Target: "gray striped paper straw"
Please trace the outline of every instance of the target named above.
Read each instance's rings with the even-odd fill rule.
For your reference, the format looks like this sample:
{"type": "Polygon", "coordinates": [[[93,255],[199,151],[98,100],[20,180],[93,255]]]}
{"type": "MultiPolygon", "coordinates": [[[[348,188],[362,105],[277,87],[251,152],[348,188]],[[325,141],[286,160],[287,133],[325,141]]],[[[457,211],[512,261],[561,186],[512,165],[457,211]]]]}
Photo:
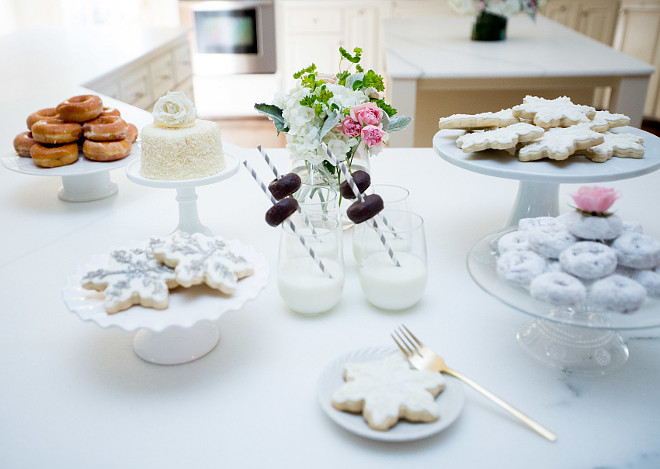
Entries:
{"type": "MultiPolygon", "coordinates": [[[[298,233],[293,222],[289,218],[284,222],[286,222],[291,230],[296,236],[299,241],[303,245],[319,267],[323,273],[331,279],[333,278],[330,272],[326,269],[324,264],[317,256],[312,247],[308,245],[303,236],[298,233]]],[[[277,201],[268,189],[264,182],[260,180],[256,172],[249,164],[246,159],[242,163],[246,168],[250,174],[260,187],[262,190],[269,198],[274,205],[277,201]]]]}
{"type": "MultiPolygon", "coordinates": [[[[340,165],[337,159],[328,147],[324,144],[327,153],[333,165],[339,166],[343,174],[351,189],[357,198],[359,202],[364,202],[365,198],[360,192],[348,169],[347,165],[343,161],[340,165]]],[[[389,245],[383,233],[381,231],[379,238],[391,259],[398,268],[400,264],[393,250],[389,245]]],[[[370,220],[374,229],[378,229],[378,225],[374,217],[370,220]]]]}

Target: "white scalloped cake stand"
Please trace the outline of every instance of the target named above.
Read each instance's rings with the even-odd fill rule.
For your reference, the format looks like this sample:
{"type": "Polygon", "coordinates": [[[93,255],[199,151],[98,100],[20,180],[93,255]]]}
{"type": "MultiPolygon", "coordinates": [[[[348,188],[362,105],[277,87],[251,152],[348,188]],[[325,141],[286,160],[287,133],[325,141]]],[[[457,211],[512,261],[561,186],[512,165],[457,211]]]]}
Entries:
{"type": "Polygon", "coordinates": [[[582,156],[572,156],[563,161],[552,161],[547,159],[530,162],[523,162],[501,150],[487,150],[471,153],[465,153],[456,146],[455,140],[463,131],[441,130],[433,137],[433,147],[437,154],[450,163],[462,168],[482,174],[503,178],[519,180],[518,193],[509,219],[506,226],[516,226],[521,218],[559,215],[559,184],[564,183],[588,183],[612,181],[636,177],[653,172],[660,168],[660,138],[642,130],[630,127],[613,128],[614,133],[632,133],[644,137],[645,155],[643,159],[620,158],[614,157],[604,163],[595,163],[582,156]]]}
{"type": "Polygon", "coordinates": [[[58,192],[58,199],[69,202],[85,202],[103,199],[114,195],[118,190],[117,186],[110,178],[110,170],[122,168],[140,156],[140,146],[134,142],[130,155],[124,159],[112,162],[96,162],[88,160],[81,152],[78,161],[70,165],[53,168],[43,168],[36,166],[30,158],[16,156],[15,152],[8,153],[0,159],[6,168],[18,173],[37,176],[52,176],[61,177],[62,185],[58,192]]]}
{"type": "MultiPolygon", "coordinates": [[[[257,297],[267,284],[269,268],[265,258],[252,247],[235,240],[229,242],[233,251],[244,257],[254,265],[254,274],[239,281],[236,289],[232,295],[225,295],[204,285],[187,288],[179,287],[170,291],[168,309],[160,310],[138,306],[113,314],[106,314],[103,299],[103,293],[85,289],[81,286],[81,278],[89,271],[105,266],[109,253],[118,248],[111,248],[104,254],[96,256],[88,263],[77,267],[72,275],[68,276],[62,291],[63,300],[68,309],[84,321],[91,321],[104,328],[116,327],[128,332],[136,332],[132,345],[137,356],[148,362],[161,365],[171,365],[187,363],[203,357],[214,349],[219,341],[219,331],[215,321],[228,311],[240,310],[246,302],[257,297]]],[[[146,245],[146,241],[130,241],[124,248],[141,248],[146,245]]]]}
{"type": "Polygon", "coordinates": [[[197,200],[196,187],[215,183],[229,178],[238,172],[239,166],[238,158],[229,153],[225,149],[224,154],[226,167],[221,171],[214,175],[202,178],[182,180],[155,180],[146,178],[140,175],[140,160],[137,159],[131,162],[126,168],[126,172],[128,179],[138,184],[150,187],[176,189],[177,194],[176,198],[179,208],[179,223],[176,230],[191,233],[199,232],[208,235],[212,234],[211,230],[200,222],[197,207],[197,200]]]}

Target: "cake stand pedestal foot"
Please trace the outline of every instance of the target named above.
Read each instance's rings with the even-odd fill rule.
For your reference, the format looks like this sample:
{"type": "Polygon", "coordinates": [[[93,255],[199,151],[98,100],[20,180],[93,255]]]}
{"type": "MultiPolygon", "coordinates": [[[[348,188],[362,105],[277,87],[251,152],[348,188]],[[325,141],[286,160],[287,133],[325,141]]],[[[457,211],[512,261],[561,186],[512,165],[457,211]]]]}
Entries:
{"type": "Polygon", "coordinates": [[[142,329],[135,334],[134,341],[134,351],[140,358],[150,363],[161,365],[174,365],[186,363],[196,360],[204,356],[214,349],[219,341],[219,332],[217,327],[214,323],[207,321],[202,321],[189,328],[173,326],[160,332],[156,332],[146,329],[142,329]]]}
{"type": "Polygon", "coordinates": [[[560,370],[566,373],[581,376],[595,376],[609,374],[619,369],[628,361],[629,351],[620,334],[615,331],[606,329],[597,329],[566,325],[546,320],[536,319],[526,323],[518,330],[517,337],[519,344],[524,351],[538,362],[548,367],[560,370]]]}
{"type": "Polygon", "coordinates": [[[99,200],[112,196],[118,192],[117,185],[110,180],[109,170],[83,175],[67,176],[62,176],[62,186],[58,193],[59,199],[69,202],[83,202],[99,200]]]}
{"type": "Polygon", "coordinates": [[[194,187],[178,187],[176,199],[179,205],[179,224],[176,230],[189,233],[200,233],[211,236],[213,235],[210,229],[202,224],[199,219],[197,204],[197,195],[194,187]]]}
{"type": "Polygon", "coordinates": [[[507,227],[517,227],[520,219],[525,218],[531,218],[545,216],[555,217],[559,215],[559,184],[553,183],[543,183],[520,180],[518,191],[513,210],[507,223],[507,227]]]}

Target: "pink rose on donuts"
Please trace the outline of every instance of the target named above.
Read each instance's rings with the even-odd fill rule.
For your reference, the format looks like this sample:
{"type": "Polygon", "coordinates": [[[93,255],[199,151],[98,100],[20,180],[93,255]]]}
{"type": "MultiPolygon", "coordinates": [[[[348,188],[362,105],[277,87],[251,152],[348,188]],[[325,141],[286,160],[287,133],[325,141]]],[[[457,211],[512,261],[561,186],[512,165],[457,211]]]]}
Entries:
{"type": "Polygon", "coordinates": [[[383,115],[383,111],[376,103],[368,102],[360,105],[350,108],[350,116],[353,120],[358,122],[364,126],[372,125],[375,126],[379,125],[383,115]]]}
{"type": "Polygon", "coordinates": [[[576,193],[571,194],[571,196],[575,202],[579,211],[590,214],[597,214],[606,215],[606,212],[620,196],[620,193],[613,189],[596,186],[589,187],[585,186],[580,187],[576,193]]]}

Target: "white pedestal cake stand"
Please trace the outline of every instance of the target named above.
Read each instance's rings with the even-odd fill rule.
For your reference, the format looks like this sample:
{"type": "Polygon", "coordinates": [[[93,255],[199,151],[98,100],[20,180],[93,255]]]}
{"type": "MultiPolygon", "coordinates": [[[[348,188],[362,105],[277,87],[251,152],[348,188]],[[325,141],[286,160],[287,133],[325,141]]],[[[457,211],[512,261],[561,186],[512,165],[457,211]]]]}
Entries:
{"type": "MultiPolygon", "coordinates": [[[[111,248],[106,253],[93,257],[89,263],[77,267],[74,273],[68,277],[62,291],[63,300],[69,310],[85,321],[91,321],[104,328],[117,327],[128,332],[134,332],[133,349],[137,356],[148,362],[161,365],[171,365],[187,363],[203,357],[215,348],[219,341],[219,332],[215,321],[228,311],[240,310],[246,302],[257,297],[267,284],[269,268],[265,258],[253,248],[235,240],[229,242],[232,251],[250,261],[254,268],[254,274],[239,281],[233,295],[225,295],[205,285],[199,285],[187,289],[180,287],[170,291],[168,308],[161,310],[136,306],[114,314],[106,314],[103,293],[82,288],[82,278],[86,273],[106,266],[109,253],[117,248],[111,248]]],[[[121,248],[145,248],[147,241],[131,241],[121,248]]]]}
{"type": "Polygon", "coordinates": [[[523,350],[544,365],[581,375],[600,375],[609,373],[623,366],[628,358],[628,350],[618,330],[660,327],[660,319],[657,315],[658,300],[648,299],[643,309],[628,316],[587,307],[580,310],[561,309],[534,300],[525,291],[507,284],[498,278],[495,271],[497,241],[506,231],[516,228],[521,218],[559,215],[559,184],[564,183],[590,183],[621,180],[650,173],[660,168],[660,139],[652,134],[630,127],[623,127],[611,131],[637,134],[644,138],[645,154],[644,159],[613,158],[605,163],[595,163],[583,157],[572,157],[564,161],[549,161],[523,162],[503,151],[491,150],[467,154],[455,146],[455,138],[463,132],[441,130],[434,136],[433,143],[435,152],[445,160],[459,167],[482,174],[520,180],[518,194],[506,228],[485,237],[474,246],[468,255],[468,268],[475,282],[485,290],[506,304],[536,318],[519,329],[517,339],[523,350]]]}
{"type": "Polygon", "coordinates": [[[74,164],[53,168],[42,168],[35,165],[31,158],[16,156],[14,151],[1,158],[2,164],[8,169],[18,173],[36,176],[49,176],[61,177],[62,185],[58,192],[59,199],[68,202],[85,202],[103,199],[114,195],[118,190],[117,186],[110,178],[110,170],[122,168],[140,156],[140,146],[134,143],[130,155],[124,159],[112,162],[96,162],[89,160],[81,153],[78,160],[74,164]]]}
{"type": "Polygon", "coordinates": [[[225,151],[224,155],[226,167],[221,171],[214,175],[202,178],[183,180],[155,180],[146,178],[140,175],[140,160],[137,159],[131,162],[126,168],[126,172],[128,179],[138,184],[150,187],[176,189],[177,194],[176,199],[179,206],[179,223],[175,231],[181,231],[191,233],[199,232],[208,235],[212,235],[211,230],[200,222],[197,207],[197,196],[195,188],[199,186],[211,184],[227,179],[236,174],[239,168],[239,162],[237,158],[225,151]]]}

